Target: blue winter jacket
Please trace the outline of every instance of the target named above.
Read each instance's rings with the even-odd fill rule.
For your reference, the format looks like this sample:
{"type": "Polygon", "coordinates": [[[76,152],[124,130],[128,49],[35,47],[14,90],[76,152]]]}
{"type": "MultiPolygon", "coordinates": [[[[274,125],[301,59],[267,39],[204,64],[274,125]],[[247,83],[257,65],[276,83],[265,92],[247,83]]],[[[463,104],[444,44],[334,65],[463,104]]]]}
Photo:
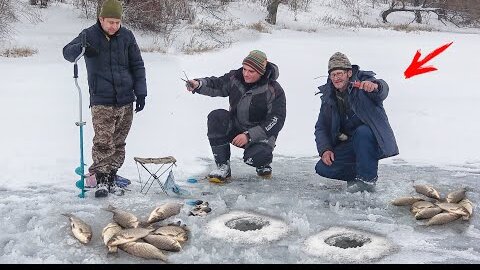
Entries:
{"type": "MultiPolygon", "coordinates": [[[[353,75],[350,81],[373,81],[379,85],[378,91],[368,93],[350,85],[348,89],[348,93],[353,112],[357,115],[362,122],[370,127],[377,140],[380,150],[380,159],[397,155],[399,152],[394,134],[383,106],[383,101],[388,96],[389,88],[387,83],[383,80],[374,78],[375,73],[371,71],[365,71],[359,70],[359,65],[352,65],[352,71],[353,75]]],[[[320,156],[327,150],[333,150],[335,146],[339,143],[338,138],[340,130],[340,117],[335,98],[335,89],[331,80],[328,79],[326,84],[318,87],[322,94],[321,99],[321,106],[318,118],[315,127],[315,139],[318,152],[320,156]]]]}
{"type": "Polygon", "coordinates": [[[138,98],[147,96],[146,77],[144,63],[133,33],[129,30],[122,26],[114,35],[109,37],[102,29],[99,20],[96,24],[83,30],[79,35],[63,48],[63,54],[65,59],[73,63],[76,57],[80,54],[82,49],[81,44],[82,33],[86,33],[86,39],[90,46],[99,52],[95,55],[89,57],[85,56],[85,61],[87,70],[90,99],[90,106],[95,105],[110,105],[121,106],[134,102],[136,97],[138,98]]]}

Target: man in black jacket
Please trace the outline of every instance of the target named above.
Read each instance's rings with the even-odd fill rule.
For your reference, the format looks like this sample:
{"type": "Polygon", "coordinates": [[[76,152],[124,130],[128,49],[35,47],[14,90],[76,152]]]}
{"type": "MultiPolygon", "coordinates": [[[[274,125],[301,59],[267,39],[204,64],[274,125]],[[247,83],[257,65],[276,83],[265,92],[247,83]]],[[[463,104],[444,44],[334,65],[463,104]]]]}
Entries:
{"type": "Polygon", "coordinates": [[[144,63],[133,33],[121,25],[122,5],[118,0],[106,0],[103,4],[96,24],[84,30],[73,40],[63,48],[63,56],[67,60],[73,63],[82,50],[81,44],[82,36],[86,36],[87,44],[85,55],[85,61],[87,70],[93,128],[95,133],[93,140],[92,155],[93,163],[88,169],[91,176],[96,178],[97,185],[94,197],[106,197],[109,192],[119,195],[123,194],[123,190],[115,186],[114,178],[118,169],[123,165],[125,157],[125,141],[131,127],[133,119],[133,102],[136,101],[135,112],[140,112],[144,107],[147,94],[146,79],[144,63]]]}
{"type": "Polygon", "coordinates": [[[187,81],[187,90],[200,94],[214,97],[218,96],[229,97],[230,111],[222,109],[213,110],[208,116],[208,137],[217,167],[208,175],[209,180],[216,183],[223,182],[231,176],[230,161],[230,143],[240,148],[245,149],[243,159],[245,163],[256,168],[257,175],[267,178],[271,177],[272,171],[271,164],[273,157],[273,151],[277,137],[284,124],[286,113],[286,101],[285,94],[280,84],[276,81],[279,75],[278,68],[275,64],[268,62],[265,53],[255,49],[243,60],[242,67],[236,70],[232,70],[220,77],[207,77],[187,81]]]}

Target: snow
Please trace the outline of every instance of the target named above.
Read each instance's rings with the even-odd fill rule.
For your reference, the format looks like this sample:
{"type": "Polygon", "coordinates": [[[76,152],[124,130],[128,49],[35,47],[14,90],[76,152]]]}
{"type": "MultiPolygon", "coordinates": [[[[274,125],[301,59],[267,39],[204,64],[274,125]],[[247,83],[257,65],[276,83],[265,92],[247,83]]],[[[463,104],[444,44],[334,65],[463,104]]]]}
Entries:
{"type": "MultiPolygon", "coordinates": [[[[322,3],[310,12],[299,12],[294,22],[292,12],[283,7],[279,11],[279,25],[267,33],[239,30],[241,34],[231,47],[194,55],[183,54],[176,49],[170,49],[168,54],[143,53],[147,74],[148,94],[144,111],[136,114],[127,142],[126,162],[118,173],[133,180],[132,190],[122,197],[111,196],[103,200],[95,199],[89,191],[85,199],[78,198],[75,183],[79,177],[73,172],[79,163],[78,93],[73,80],[73,65],[62,58],[62,47],[94,21],[80,18],[80,14],[67,4],[53,2],[49,8],[41,10],[44,22],[36,24],[21,22],[15,24],[16,34],[4,46],[26,46],[37,49],[39,53],[27,58],[0,58],[1,86],[0,181],[0,228],[0,263],[153,263],[121,252],[109,257],[99,233],[113,216],[100,208],[112,204],[145,219],[156,206],[164,202],[197,199],[208,201],[213,211],[205,217],[188,216],[191,206],[186,205],[172,221],[180,220],[190,228],[192,234],[183,251],[167,254],[172,263],[341,263],[339,252],[324,251],[319,255],[306,252],[308,240],[332,228],[359,231],[381,237],[396,247],[383,254],[369,250],[370,257],[359,254],[359,250],[347,250],[354,262],[403,263],[480,263],[480,225],[475,209],[471,221],[457,221],[442,226],[426,227],[409,213],[408,208],[392,206],[389,202],[396,197],[414,194],[412,183],[430,183],[443,193],[462,187],[468,187],[467,197],[475,204],[480,200],[478,185],[480,178],[480,142],[477,138],[480,130],[476,116],[480,115],[480,94],[475,84],[478,71],[476,56],[480,37],[474,30],[460,31],[456,28],[438,27],[443,31],[421,32],[400,32],[378,28],[329,27],[320,20],[323,11],[337,18],[349,16],[322,3]],[[328,59],[336,50],[346,53],[352,62],[365,70],[372,70],[390,85],[390,94],[384,104],[399,145],[400,155],[380,161],[378,191],[373,194],[347,194],[343,182],[323,178],[315,174],[314,167],[318,160],[313,133],[320,105],[316,87],[324,83],[328,59]],[[206,134],[206,118],[211,109],[228,108],[228,99],[189,94],[180,78],[184,70],[190,78],[221,75],[239,66],[251,49],[261,49],[280,69],[279,81],[287,96],[287,118],[274,152],[272,180],[257,179],[254,169],[242,163],[242,151],[232,147],[232,182],[224,185],[210,184],[201,178],[212,168],[212,157],[206,134]],[[148,195],[141,194],[138,173],[133,157],[160,157],[172,155],[179,161],[174,169],[176,182],[192,194],[185,197],[166,197],[155,183],[148,195]],[[266,217],[284,224],[289,231],[275,230],[253,236],[271,240],[242,242],[244,235],[231,236],[217,222],[238,212],[266,217]],[[454,42],[444,53],[429,62],[437,71],[407,79],[402,74],[418,49],[424,55],[449,42],[454,42]],[[72,213],[91,225],[94,232],[91,244],[84,246],[72,237],[68,220],[61,213],[72,213]],[[193,176],[199,183],[187,183],[193,176]],[[213,227],[216,236],[209,235],[213,227]]],[[[82,59],[79,65],[79,84],[83,93],[83,106],[85,163],[91,164],[92,131],[85,66],[82,59]]],[[[232,4],[232,13],[246,24],[261,21],[261,8],[241,2],[232,4]]],[[[140,46],[151,46],[151,37],[136,32],[140,46]]],[[[378,11],[366,10],[368,23],[374,23],[378,11]]],[[[389,21],[406,21],[400,14],[389,21]]]]}

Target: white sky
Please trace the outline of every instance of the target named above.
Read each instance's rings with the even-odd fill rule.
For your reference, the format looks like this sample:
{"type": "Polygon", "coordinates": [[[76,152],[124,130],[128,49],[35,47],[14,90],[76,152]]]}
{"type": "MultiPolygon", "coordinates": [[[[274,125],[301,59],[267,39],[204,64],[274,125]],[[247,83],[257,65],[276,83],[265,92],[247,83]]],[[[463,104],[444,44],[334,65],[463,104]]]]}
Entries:
{"type": "MultiPolygon", "coordinates": [[[[173,155],[178,161],[175,171],[177,180],[200,175],[210,168],[212,156],[206,135],[206,118],[211,109],[228,108],[228,98],[214,98],[188,93],[180,79],[185,71],[190,78],[222,75],[232,69],[239,68],[244,57],[253,49],[263,50],[271,61],[279,66],[280,76],[278,80],[284,89],[287,97],[287,116],[284,128],[279,134],[273,160],[317,157],[313,132],[320,105],[319,96],[314,94],[327,78],[313,79],[326,74],[328,58],[336,51],[341,51],[364,70],[372,70],[390,85],[390,93],[384,104],[400,150],[400,155],[380,162],[386,165],[392,164],[432,166],[442,169],[462,167],[465,171],[480,172],[480,143],[478,136],[480,129],[477,118],[480,114],[480,93],[477,86],[478,72],[478,47],[480,36],[476,34],[445,32],[401,32],[379,29],[340,29],[303,23],[321,11],[306,14],[300,13],[297,22],[281,18],[279,25],[309,28],[317,26],[318,32],[301,32],[278,28],[267,34],[244,34],[243,39],[224,49],[195,55],[184,55],[172,49],[170,54],[143,53],[147,75],[148,94],[145,109],[134,116],[133,126],[127,140],[127,158],[119,173],[133,179],[138,177],[133,157],[160,157],[173,155]],[[423,56],[448,42],[454,42],[445,52],[428,63],[436,67],[437,71],[407,79],[402,75],[418,49],[423,56]]],[[[78,97],[73,78],[73,65],[63,59],[62,48],[93,21],[79,18],[78,12],[63,4],[55,3],[44,12],[44,22],[39,24],[15,23],[16,33],[8,45],[27,46],[39,50],[36,55],[26,58],[0,58],[1,89],[0,96],[3,104],[0,108],[1,123],[0,144],[1,191],[14,190],[16,195],[1,195],[2,201],[21,205],[24,201],[20,191],[39,185],[62,187],[64,196],[71,196],[77,176],[72,172],[79,164],[79,128],[74,124],[78,119],[78,97]]],[[[3,243],[10,243],[0,256],[0,262],[75,262],[69,258],[53,257],[43,254],[29,257],[27,248],[19,253],[11,251],[17,248],[19,233],[7,233],[2,236],[3,243]]],[[[83,117],[86,122],[84,138],[85,157],[87,166],[91,164],[91,151],[93,133],[88,105],[88,89],[83,58],[79,65],[79,83],[83,92],[83,117]]],[[[251,20],[258,19],[261,13],[233,10],[251,20]]],[[[282,212],[283,217],[295,224],[298,217],[293,213],[282,212]]],[[[147,46],[150,38],[136,33],[140,46],[147,46]]],[[[301,231],[314,232],[308,225],[295,225],[301,231]]],[[[45,215],[60,205],[54,204],[39,213],[45,215]]],[[[232,148],[233,159],[241,157],[242,151],[232,148]]],[[[52,234],[59,235],[67,228],[64,223],[52,234]]],[[[94,201],[88,203],[82,211],[96,208],[94,201]]],[[[471,226],[470,234],[478,239],[479,231],[471,226]]],[[[396,257],[397,261],[408,261],[408,255],[396,257]]],[[[14,231],[23,221],[17,221],[9,230],[14,231]]],[[[195,247],[198,251],[188,254],[203,254],[200,247],[195,247]]],[[[99,261],[89,256],[86,262],[99,261]]],[[[83,217],[91,218],[92,214],[84,213],[83,217]]],[[[396,231],[384,228],[386,234],[396,231]]],[[[313,162],[309,173],[315,171],[313,162]]],[[[65,220],[56,216],[56,222],[65,220]]],[[[214,257],[206,260],[215,262],[214,257]]],[[[400,230],[410,231],[409,227],[400,230]]]]}

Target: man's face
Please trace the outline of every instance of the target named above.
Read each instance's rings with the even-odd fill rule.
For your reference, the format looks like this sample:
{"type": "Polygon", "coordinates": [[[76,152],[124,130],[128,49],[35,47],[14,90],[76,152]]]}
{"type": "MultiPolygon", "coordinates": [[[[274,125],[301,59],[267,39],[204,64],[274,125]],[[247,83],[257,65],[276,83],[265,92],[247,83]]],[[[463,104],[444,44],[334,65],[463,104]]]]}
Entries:
{"type": "Polygon", "coordinates": [[[110,35],[112,35],[116,33],[119,29],[120,28],[121,20],[120,19],[110,18],[106,18],[100,17],[99,20],[101,24],[103,30],[110,35]]]}
{"type": "Polygon", "coordinates": [[[249,66],[245,64],[243,64],[243,76],[246,83],[253,83],[257,82],[260,78],[261,76],[259,73],[249,66]]]}
{"type": "Polygon", "coordinates": [[[336,89],[343,91],[347,89],[349,81],[349,79],[352,75],[352,71],[350,70],[335,70],[330,73],[330,78],[332,81],[336,89]]]}

